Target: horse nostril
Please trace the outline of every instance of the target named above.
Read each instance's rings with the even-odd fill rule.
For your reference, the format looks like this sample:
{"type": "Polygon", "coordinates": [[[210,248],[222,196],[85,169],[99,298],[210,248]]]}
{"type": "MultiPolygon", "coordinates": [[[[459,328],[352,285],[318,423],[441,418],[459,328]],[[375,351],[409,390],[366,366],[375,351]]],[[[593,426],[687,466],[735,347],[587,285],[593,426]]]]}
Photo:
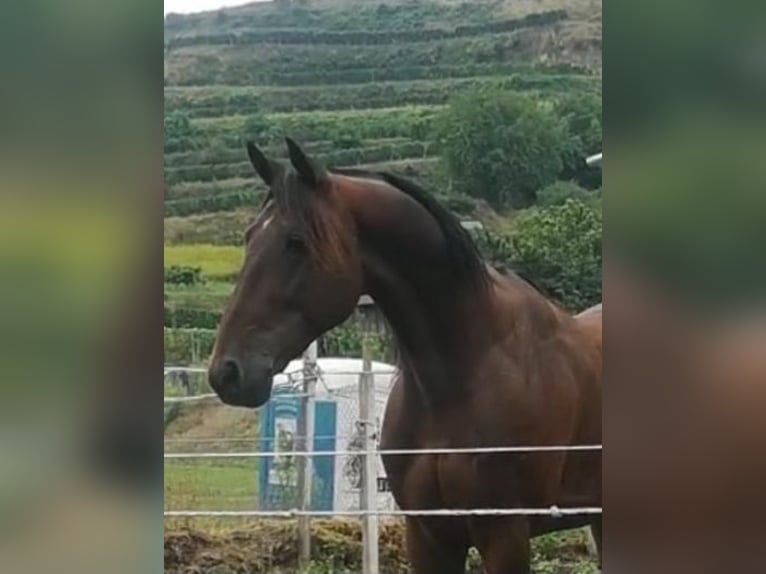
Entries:
{"type": "Polygon", "coordinates": [[[238,386],[241,379],[241,370],[238,363],[234,359],[227,358],[221,360],[217,367],[212,370],[210,374],[210,381],[212,386],[221,389],[225,389],[238,386]]]}
{"type": "Polygon", "coordinates": [[[222,365],[221,380],[224,387],[235,386],[240,382],[241,376],[241,372],[238,363],[232,359],[225,359],[222,365]]]}

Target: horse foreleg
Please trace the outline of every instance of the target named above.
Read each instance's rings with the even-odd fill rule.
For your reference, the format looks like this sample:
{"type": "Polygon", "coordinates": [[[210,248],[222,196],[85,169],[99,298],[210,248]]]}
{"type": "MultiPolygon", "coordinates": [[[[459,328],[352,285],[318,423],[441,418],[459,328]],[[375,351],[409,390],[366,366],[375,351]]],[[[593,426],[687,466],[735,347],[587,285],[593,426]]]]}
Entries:
{"type": "Polygon", "coordinates": [[[476,540],[476,546],[482,558],[484,570],[488,574],[530,574],[530,527],[529,520],[522,516],[510,516],[497,518],[483,518],[476,520],[473,529],[476,540]]]}
{"type": "Polygon", "coordinates": [[[407,551],[413,574],[464,574],[468,550],[468,546],[443,539],[428,530],[422,520],[414,517],[408,517],[406,524],[406,533],[407,551]]]}

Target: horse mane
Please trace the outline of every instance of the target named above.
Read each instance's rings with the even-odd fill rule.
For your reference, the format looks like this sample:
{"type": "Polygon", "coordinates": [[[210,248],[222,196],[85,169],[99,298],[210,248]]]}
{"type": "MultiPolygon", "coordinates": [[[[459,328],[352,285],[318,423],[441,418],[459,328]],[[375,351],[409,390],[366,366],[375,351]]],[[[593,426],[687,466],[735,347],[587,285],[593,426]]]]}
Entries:
{"type": "Polygon", "coordinates": [[[387,172],[380,172],[346,168],[334,168],[329,170],[332,173],[353,177],[358,177],[387,183],[416,201],[435,219],[444,236],[447,244],[450,259],[456,278],[469,285],[478,291],[485,291],[489,283],[489,275],[484,261],[474,241],[469,233],[452,213],[438,202],[432,194],[414,182],[403,177],[387,172]]]}

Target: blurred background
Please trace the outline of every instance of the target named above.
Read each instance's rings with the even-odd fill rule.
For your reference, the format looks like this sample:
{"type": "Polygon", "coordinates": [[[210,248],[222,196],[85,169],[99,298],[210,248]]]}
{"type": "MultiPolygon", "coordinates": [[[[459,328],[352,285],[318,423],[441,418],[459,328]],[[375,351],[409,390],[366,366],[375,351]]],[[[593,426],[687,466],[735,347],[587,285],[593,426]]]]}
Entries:
{"type": "MultiPolygon", "coordinates": [[[[239,137],[252,134],[269,147],[288,130],[334,164],[395,165],[437,191],[465,221],[481,221],[483,249],[496,264],[521,263],[561,302],[574,310],[602,297],[608,301],[605,422],[606,560],[629,572],[762,572],[766,415],[763,314],[766,261],[764,119],[766,64],[762,2],[681,1],[611,2],[605,14],[604,138],[570,137],[575,129],[585,135],[601,115],[601,2],[564,2],[280,2],[184,17],[167,13],[161,28],[158,2],[41,1],[5,2],[0,9],[0,338],[0,567],[5,571],[159,571],[162,482],[159,366],[171,348],[178,361],[198,360],[177,330],[209,328],[182,324],[184,305],[217,314],[237,260],[223,257],[237,242],[236,230],[261,190],[245,183],[239,137]],[[529,118],[541,155],[530,156],[521,172],[496,171],[521,149],[511,129],[486,130],[490,137],[464,132],[481,149],[509,150],[488,167],[465,161],[471,151],[456,147],[458,126],[491,109],[496,127],[508,126],[509,118],[529,118]],[[397,40],[359,49],[341,45],[330,48],[281,43],[243,59],[243,46],[222,46],[220,36],[235,28],[264,43],[275,28],[326,34],[378,32],[397,40]],[[571,241],[550,252],[554,238],[539,221],[541,209],[552,209],[571,241]],[[205,287],[168,282],[168,266],[201,268],[205,287]],[[160,241],[164,246],[164,354],[160,357],[160,241]],[[460,184],[474,169],[494,179],[472,194],[460,184]],[[579,159],[606,148],[603,170],[585,168],[579,159]],[[559,268],[577,272],[547,274],[542,253],[553,253],[559,268]],[[603,203],[607,214],[602,287],[600,272],[603,203]],[[208,268],[201,244],[229,267],[208,268]],[[400,48],[410,34],[420,36],[422,50],[400,48]]],[[[353,335],[337,336],[342,345],[355,345],[353,335]]]]}

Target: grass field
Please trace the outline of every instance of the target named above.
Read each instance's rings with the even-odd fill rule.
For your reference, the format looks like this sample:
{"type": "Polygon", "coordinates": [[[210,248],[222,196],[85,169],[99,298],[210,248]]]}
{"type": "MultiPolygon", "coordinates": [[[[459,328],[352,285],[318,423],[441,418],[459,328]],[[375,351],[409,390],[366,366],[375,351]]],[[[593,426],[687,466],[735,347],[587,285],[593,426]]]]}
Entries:
{"type": "Polygon", "coordinates": [[[165,510],[244,510],[257,508],[258,484],[258,460],[238,461],[216,460],[212,461],[194,460],[166,460],[164,468],[164,492],[165,510]]]}
{"type": "Polygon", "coordinates": [[[203,244],[188,244],[184,245],[164,245],[164,267],[175,265],[183,266],[200,267],[207,279],[226,281],[239,272],[243,260],[244,252],[243,247],[203,244]]]}
{"type": "Polygon", "coordinates": [[[209,281],[202,285],[187,286],[183,285],[165,285],[165,305],[172,308],[201,309],[215,311],[222,311],[229,299],[234,287],[233,283],[213,281],[209,281]]]}

